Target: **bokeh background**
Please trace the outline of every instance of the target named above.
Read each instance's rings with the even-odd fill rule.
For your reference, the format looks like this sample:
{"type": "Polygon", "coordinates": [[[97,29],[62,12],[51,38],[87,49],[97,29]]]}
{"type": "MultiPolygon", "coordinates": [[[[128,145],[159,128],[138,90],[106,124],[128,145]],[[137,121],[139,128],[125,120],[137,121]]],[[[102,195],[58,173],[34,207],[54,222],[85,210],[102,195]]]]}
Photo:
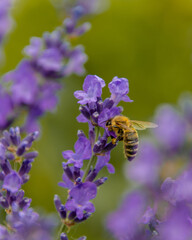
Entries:
{"type": "MultiPolygon", "coordinates": [[[[192,90],[192,0],[110,0],[109,8],[103,12],[88,19],[92,25],[92,29],[78,40],[74,40],[74,44],[83,44],[89,59],[85,66],[88,74],[95,74],[101,77],[108,83],[114,76],[125,77],[129,79],[130,87],[130,97],[135,101],[132,103],[122,104],[124,108],[124,114],[132,119],[147,121],[151,119],[158,105],[166,102],[176,104],[179,95],[183,92],[192,90]]],[[[61,164],[63,160],[62,155],[63,150],[72,149],[77,137],[77,130],[82,129],[87,133],[87,125],[78,123],[75,119],[79,113],[77,102],[73,95],[74,91],[82,88],[84,77],[73,76],[63,80],[64,89],[60,94],[60,102],[56,112],[48,114],[41,120],[42,135],[35,147],[39,152],[39,156],[33,165],[30,181],[25,185],[26,195],[33,199],[32,207],[45,213],[54,213],[53,194],[59,194],[64,201],[67,192],[56,184],[62,179],[62,169],[61,164]]],[[[49,0],[16,0],[12,12],[15,24],[4,45],[5,61],[1,63],[0,73],[2,74],[14,68],[22,58],[22,49],[28,44],[31,36],[42,36],[44,31],[52,31],[56,26],[61,25],[64,18],[64,12],[60,16],[49,0]]],[[[116,169],[115,175],[110,175],[104,170],[101,175],[108,176],[108,181],[99,190],[98,195],[94,202],[97,211],[87,222],[72,229],[71,235],[74,239],[84,233],[90,240],[106,240],[110,238],[104,227],[105,218],[106,214],[115,209],[123,194],[133,188],[123,175],[124,159],[121,142],[118,147],[113,150],[111,160],[116,169]]],[[[140,134],[140,140],[145,135],[150,135],[149,131],[140,134]]],[[[108,97],[109,93],[106,87],[104,91],[104,97],[108,97]]]]}

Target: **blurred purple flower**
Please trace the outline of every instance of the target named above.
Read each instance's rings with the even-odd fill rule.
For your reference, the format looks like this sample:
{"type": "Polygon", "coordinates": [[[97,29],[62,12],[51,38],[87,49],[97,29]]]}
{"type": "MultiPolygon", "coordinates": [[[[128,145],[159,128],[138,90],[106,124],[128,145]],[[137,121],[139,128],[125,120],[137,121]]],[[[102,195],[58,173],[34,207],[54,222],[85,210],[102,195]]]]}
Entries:
{"type": "Polygon", "coordinates": [[[158,140],[165,148],[165,149],[176,150],[184,144],[185,139],[187,131],[186,124],[186,123],[183,117],[170,105],[164,105],[158,109],[155,117],[155,121],[158,125],[158,129],[157,127],[154,131],[155,135],[158,140]]]}
{"type": "Polygon", "coordinates": [[[146,199],[142,192],[136,191],[129,194],[127,194],[118,210],[108,215],[106,224],[108,229],[116,239],[122,240],[123,239],[128,240],[137,239],[136,237],[139,231],[140,225],[140,219],[142,216],[146,207],[146,199]]]}
{"type": "Polygon", "coordinates": [[[18,173],[16,171],[12,171],[7,175],[5,176],[4,180],[3,185],[2,187],[7,190],[13,193],[17,192],[20,188],[22,183],[22,180],[18,173]]]}
{"type": "Polygon", "coordinates": [[[134,161],[126,164],[125,173],[126,177],[132,179],[132,180],[140,183],[141,184],[145,184],[150,186],[153,185],[157,184],[159,177],[159,171],[161,163],[161,155],[159,150],[151,141],[145,140],[143,141],[142,141],[139,147],[139,151],[138,155],[134,161]]]}
{"type": "Polygon", "coordinates": [[[160,224],[159,223],[158,229],[160,240],[187,240],[191,239],[192,235],[192,228],[191,211],[189,208],[184,205],[182,205],[180,204],[173,208],[169,211],[166,217],[166,220],[160,224]]]}
{"type": "Polygon", "coordinates": [[[180,202],[184,201],[190,203],[192,203],[192,170],[190,169],[181,174],[176,180],[171,179],[170,177],[165,180],[162,185],[161,188],[164,199],[174,205],[180,202]]]}
{"type": "Polygon", "coordinates": [[[20,62],[22,63],[17,67],[17,69],[11,72],[10,72],[4,76],[4,80],[7,81],[12,82],[13,84],[11,88],[11,94],[12,100],[15,105],[20,104],[31,104],[35,101],[37,92],[38,90],[38,81],[36,76],[30,64],[30,62],[25,60],[25,61],[20,62]]]}
{"type": "MultiPolygon", "coordinates": [[[[39,217],[39,215],[30,208],[22,211],[18,211],[17,207],[15,205],[15,208],[11,214],[7,216],[7,221],[9,225],[13,231],[12,233],[9,233],[9,237],[8,240],[18,239],[23,240],[29,239],[42,240],[53,240],[52,236],[55,225],[55,219],[51,218],[44,219],[39,217]]],[[[1,238],[1,234],[0,239],[4,238],[1,238]]]]}
{"type": "Polygon", "coordinates": [[[71,211],[75,211],[78,219],[82,219],[84,211],[91,213],[95,211],[94,205],[90,202],[89,201],[94,198],[96,197],[97,192],[97,188],[95,184],[90,182],[85,182],[87,183],[81,183],[71,189],[69,193],[70,199],[67,200],[66,205],[67,210],[71,211]]]}

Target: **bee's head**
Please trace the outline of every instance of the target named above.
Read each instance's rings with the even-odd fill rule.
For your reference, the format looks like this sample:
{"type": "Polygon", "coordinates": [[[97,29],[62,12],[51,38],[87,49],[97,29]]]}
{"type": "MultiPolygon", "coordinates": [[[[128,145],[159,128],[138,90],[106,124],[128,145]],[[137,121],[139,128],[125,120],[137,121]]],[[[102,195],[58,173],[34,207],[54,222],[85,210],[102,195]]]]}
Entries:
{"type": "Polygon", "coordinates": [[[110,127],[112,125],[111,120],[110,118],[109,120],[107,120],[105,125],[107,126],[105,127],[110,127]]]}

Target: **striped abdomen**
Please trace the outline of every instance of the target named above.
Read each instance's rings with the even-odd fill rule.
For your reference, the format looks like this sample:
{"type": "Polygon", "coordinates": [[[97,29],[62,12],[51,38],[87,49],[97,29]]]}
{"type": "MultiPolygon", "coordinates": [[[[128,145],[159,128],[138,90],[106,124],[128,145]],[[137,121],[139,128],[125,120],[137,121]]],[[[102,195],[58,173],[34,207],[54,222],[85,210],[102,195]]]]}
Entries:
{"type": "Polygon", "coordinates": [[[137,132],[134,128],[130,129],[133,131],[128,131],[128,130],[124,132],[124,152],[127,159],[128,160],[130,161],[134,159],[137,153],[138,149],[139,141],[137,132]]]}

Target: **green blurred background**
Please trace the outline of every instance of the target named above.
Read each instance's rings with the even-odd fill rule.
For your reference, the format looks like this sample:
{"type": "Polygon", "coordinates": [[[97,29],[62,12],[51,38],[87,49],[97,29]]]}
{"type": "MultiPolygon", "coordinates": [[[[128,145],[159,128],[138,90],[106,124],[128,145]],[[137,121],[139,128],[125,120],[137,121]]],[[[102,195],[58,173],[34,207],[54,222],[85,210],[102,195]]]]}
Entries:
{"type": "MultiPolygon", "coordinates": [[[[109,8],[102,13],[91,17],[92,29],[75,43],[83,44],[89,59],[85,66],[88,74],[95,74],[100,76],[108,83],[114,76],[125,77],[129,79],[130,87],[130,97],[135,101],[132,103],[122,104],[124,108],[124,115],[134,119],[146,121],[150,119],[158,105],[165,102],[176,103],[179,96],[182,92],[192,90],[192,0],[111,0],[109,8]]],[[[54,212],[53,198],[54,194],[59,194],[64,201],[66,197],[66,191],[56,185],[62,178],[62,169],[61,164],[63,159],[61,154],[63,150],[72,149],[76,139],[77,129],[83,129],[87,133],[87,125],[77,123],[76,118],[79,112],[77,102],[73,95],[73,91],[81,89],[84,77],[73,76],[64,80],[64,89],[60,94],[60,102],[56,112],[52,114],[47,114],[41,121],[42,135],[35,147],[40,153],[32,168],[30,181],[25,186],[26,196],[33,198],[32,206],[44,212],[54,212]]],[[[12,14],[16,23],[5,44],[5,52],[6,60],[1,69],[1,74],[14,68],[22,58],[22,49],[28,44],[31,36],[41,36],[44,31],[51,31],[57,26],[61,24],[63,19],[59,15],[49,0],[16,0],[12,14]]],[[[99,190],[98,195],[94,202],[97,211],[87,222],[72,229],[71,236],[75,238],[84,234],[91,240],[106,240],[110,238],[103,228],[106,214],[116,208],[123,193],[129,190],[131,186],[124,178],[123,173],[124,158],[121,143],[112,153],[111,161],[116,169],[115,175],[109,175],[105,169],[101,175],[108,176],[108,181],[99,190]]],[[[104,98],[109,95],[107,87],[104,91],[104,98]]],[[[150,135],[146,130],[145,135],[150,135]]]]}

